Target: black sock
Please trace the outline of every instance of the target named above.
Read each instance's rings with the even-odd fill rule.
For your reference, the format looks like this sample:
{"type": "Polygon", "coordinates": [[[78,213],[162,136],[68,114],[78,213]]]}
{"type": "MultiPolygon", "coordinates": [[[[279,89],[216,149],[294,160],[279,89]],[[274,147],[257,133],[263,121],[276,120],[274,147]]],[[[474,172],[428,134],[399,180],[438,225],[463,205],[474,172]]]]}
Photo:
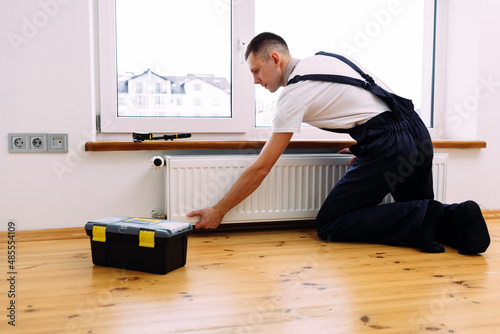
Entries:
{"type": "Polygon", "coordinates": [[[432,253],[441,253],[445,251],[444,247],[436,242],[435,239],[436,224],[439,219],[443,213],[443,207],[441,203],[437,201],[430,200],[428,204],[427,210],[423,220],[422,229],[422,247],[425,252],[432,253]]]}

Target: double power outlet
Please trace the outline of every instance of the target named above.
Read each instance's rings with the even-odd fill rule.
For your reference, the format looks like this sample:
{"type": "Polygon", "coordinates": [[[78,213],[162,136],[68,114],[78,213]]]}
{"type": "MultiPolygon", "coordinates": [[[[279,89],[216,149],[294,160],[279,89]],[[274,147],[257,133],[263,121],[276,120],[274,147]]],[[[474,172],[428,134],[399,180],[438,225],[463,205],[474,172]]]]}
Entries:
{"type": "Polygon", "coordinates": [[[66,134],[26,133],[8,133],[9,147],[9,152],[14,153],[53,152],[59,152],[64,153],[68,152],[68,135],[66,134]]]}

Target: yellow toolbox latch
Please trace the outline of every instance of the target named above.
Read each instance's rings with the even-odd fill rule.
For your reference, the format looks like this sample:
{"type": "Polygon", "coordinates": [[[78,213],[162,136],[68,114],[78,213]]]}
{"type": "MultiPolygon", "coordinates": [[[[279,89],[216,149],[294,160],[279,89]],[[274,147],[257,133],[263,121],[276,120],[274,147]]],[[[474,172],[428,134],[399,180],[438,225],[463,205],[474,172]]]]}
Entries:
{"type": "Polygon", "coordinates": [[[106,226],[103,226],[93,225],[92,234],[92,240],[95,241],[102,242],[106,242],[106,226]]]}
{"type": "Polygon", "coordinates": [[[153,231],[141,230],[139,233],[139,246],[141,247],[145,247],[154,248],[155,246],[155,231],[153,231]]]}

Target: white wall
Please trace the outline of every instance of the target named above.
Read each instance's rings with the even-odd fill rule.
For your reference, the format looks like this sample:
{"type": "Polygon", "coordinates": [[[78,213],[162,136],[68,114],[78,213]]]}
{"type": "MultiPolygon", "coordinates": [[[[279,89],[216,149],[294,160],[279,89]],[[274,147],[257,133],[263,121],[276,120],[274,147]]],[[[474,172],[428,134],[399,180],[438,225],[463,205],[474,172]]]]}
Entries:
{"type": "MultiPolygon", "coordinates": [[[[500,209],[500,198],[499,191],[500,179],[498,175],[500,164],[500,132],[495,126],[500,123],[500,62],[500,46],[498,42],[500,27],[500,22],[497,15],[500,11],[500,2],[493,0],[482,0],[477,3],[480,9],[479,20],[472,18],[471,22],[467,21],[466,17],[473,16],[473,11],[463,15],[464,20],[457,23],[449,32],[454,40],[455,49],[447,53],[448,64],[454,64],[447,69],[448,73],[453,72],[452,78],[448,78],[446,84],[450,93],[447,99],[448,116],[454,116],[456,121],[447,125],[453,127],[458,124],[458,128],[463,131],[465,137],[470,137],[471,133],[476,132],[476,139],[487,141],[487,148],[479,150],[448,150],[450,154],[450,161],[448,169],[447,202],[456,202],[468,199],[474,199],[486,209],[500,209]],[[474,56],[464,39],[470,38],[470,30],[475,30],[478,23],[479,35],[475,43],[478,47],[477,56],[474,56]],[[466,80],[460,75],[463,70],[467,71],[470,67],[477,68],[478,76],[476,80],[466,80]],[[477,58],[477,63],[470,63],[470,59],[477,58]],[[477,103],[477,111],[473,110],[477,103]]],[[[477,1],[460,0],[471,5],[477,1]]],[[[436,150],[444,153],[446,150],[436,150]]],[[[453,133],[458,132],[453,128],[453,133]]]]}
{"type": "Polygon", "coordinates": [[[85,222],[93,218],[114,215],[149,216],[152,209],[162,208],[163,193],[160,187],[163,177],[161,172],[155,173],[149,166],[149,159],[157,152],[113,153],[89,153],[84,151],[84,142],[94,139],[95,113],[92,78],[90,12],[88,0],[57,1],[45,0],[0,0],[0,63],[1,71],[0,108],[1,112],[0,131],[1,190],[0,229],[6,230],[8,220],[14,220],[20,230],[84,226],[85,222]],[[8,152],[7,136],[9,132],[69,133],[69,154],[53,153],[12,154],[8,152]],[[20,44],[10,42],[9,37],[17,42],[24,38],[20,44]],[[48,4],[45,8],[40,3],[48,4]]]}
{"type": "MultiPolygon", "coordinates": [[[[93,37],[89,0],[0,0],[0,139],[0,184],[1,190],[0,213],[0,230],[6,231],[8,221],[14,220],[19,230],[72,227],[82,227],[90,219],[114,215],[147,217],[153,209],[163,211],[162,172],[155,172],[148,166],[151,156],[162,152],[145,151],[129,152],[85,152],[83,146],[86,141],[95,139],[95,96],[93,76],[93,37]],[[7,136],[9,132],[69,133],[69,153],[21,154],[8,153],[7,136]]],[[[477,138],[488,142],[488,148],[480,150],[437,150],[450,154],[447,199],[449,203],[472,198],[489,209],[500,209],[500,200],[494,195],[500,187],[500,180],[497,176],[500,147],[499,131],[495,127],[500,121],[500,88],[495,86],[488,98],[479,99],[477,116],[477,138]]],[[[500,10],[500,4],[494,0],[482,0],[478,65],[479,78],[491,77],[500,82],[500,49],[497,36],[500,26],[496,15],[500,10]]],[[[470,66],[458,52],[446,55],[460,66],[470,66]]],[[[463,82],[455,80],[446,83],[450,91],[460,91],[463,82]]],[[[450,33],[460,35],[462,31],[451,31],[450,33]]]]}

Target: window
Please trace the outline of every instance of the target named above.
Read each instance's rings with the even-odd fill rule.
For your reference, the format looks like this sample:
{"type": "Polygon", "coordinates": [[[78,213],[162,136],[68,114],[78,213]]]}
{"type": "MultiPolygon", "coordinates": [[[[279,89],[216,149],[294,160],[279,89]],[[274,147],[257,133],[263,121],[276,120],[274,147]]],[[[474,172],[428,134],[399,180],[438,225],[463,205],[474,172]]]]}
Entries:
{"type": "MultiPolygon", "coordinates": [[[[141,94],[139,93],[143,93],[143,84],[141,82],[137,82],[136,84],[135,82],[136,92],[136,93],[141,94]]],[[[120,94],[120,91],[118,91],[118,94],[120,94]]]]}
{"type": "MultiPolygon", "coordinates": [[[[233,82],[231,74],[242,73],[242,69],[235,69],[231,62],[233,39],[230,1],[216,0],[212,1],[200,0],[99,0],[98,4],[100,93],[101,131],[106,132],[129,132],[136,131],[159,132],[244,132],[244,114],[230,105],[237,94],[231,92],[239,84],[233,82]],[[208,103],[203,103],[203,99],[219,99],[216,109],[208,103]],[[165,94],[165,100],[158,99],[155,94],[165,94]]],[[[242,5],[240,17],[247,10],[242,5]]]]}
{"type": "Polygon", "coordinates": [[[163,104],[163,101],[161,96],[155,96],[155,106],[157,107],[163,104]]]}
{"type": "MultiPolygon", "coordinates": [[[[102,0],[98,2],[99,24],[99,50],[101,131],[106,132],[215,132],[242,133],[250,139],[268,132],[279,93],[271,94],[254,84],[244,58],[246,45],[255,34],[264,31],[272,31],[286,38],[294,58],[303,58],[322,50],[352,56],[383,80],[398,94],[412,99],[428,126],[432,126],[433,44],[435,0],[400,1],[396,0],[311,0],[307,1],[291,0],[102,0]]],[[[325,133],[316,129],[305,128],[296,138],[321,138],[325,133]]]]}

